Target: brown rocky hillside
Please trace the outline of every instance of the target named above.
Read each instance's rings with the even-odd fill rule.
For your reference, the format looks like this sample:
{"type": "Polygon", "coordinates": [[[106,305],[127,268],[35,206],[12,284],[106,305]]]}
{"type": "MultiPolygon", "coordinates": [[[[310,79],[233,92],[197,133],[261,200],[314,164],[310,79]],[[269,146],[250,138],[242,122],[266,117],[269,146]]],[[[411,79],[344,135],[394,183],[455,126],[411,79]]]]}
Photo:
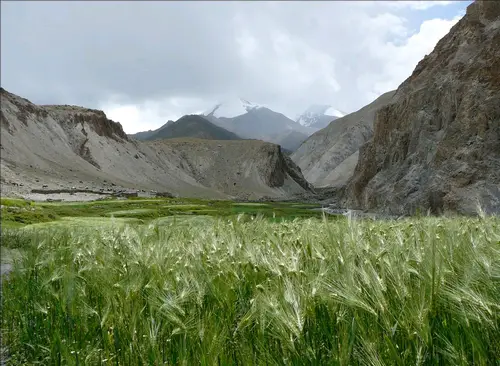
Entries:
{"type": "Polygon", "coordinates": [[[373,138],[361,148],[354,176],[347,186],[345,204],[352,207],[381,210],[392,213],[414,213],[419,210],[437,213],[447,211],[462,213],[477,213],[479,208],[487,212],[500,212],[500,1],[476,1],[467,8],[466,14],[436,46],[434,50],[419,63],[410,77],[400,85],[391,103],[378,111],[375,118],[373,138]]]}

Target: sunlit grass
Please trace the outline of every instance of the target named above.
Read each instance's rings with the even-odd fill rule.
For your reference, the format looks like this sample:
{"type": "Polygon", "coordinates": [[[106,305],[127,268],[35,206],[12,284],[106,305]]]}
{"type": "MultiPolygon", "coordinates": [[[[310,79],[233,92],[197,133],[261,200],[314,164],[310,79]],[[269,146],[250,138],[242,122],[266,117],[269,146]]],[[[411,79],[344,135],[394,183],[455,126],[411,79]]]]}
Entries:
{"type": "Polygon", "coordinates": [[[13,364],[110,364],[257,365],[494,365],[500,356],[500,220],[493,218],[458,219],[430,218],[387,222],[338,220],[334,222],[306,219],[277,223],[246,217],[223,219],[200,216],[170,217],[158,219],[149,225],[60,226],[45,230],[16,230],[3,232],[3,247],[19,249],[10,278],[3,285],[2,318],[3,338],[9,348],[13,364]]]}
{"type": "Polygon", "coordinates": [[[124,216],[132,216],[140,214],[149,213],[154,212],[154,209],[150,209],[144,208],[142,209],[134,209],[126,210],[114,211],[106,213],[106,216],[113,216],[117,217],[124,216]]]}

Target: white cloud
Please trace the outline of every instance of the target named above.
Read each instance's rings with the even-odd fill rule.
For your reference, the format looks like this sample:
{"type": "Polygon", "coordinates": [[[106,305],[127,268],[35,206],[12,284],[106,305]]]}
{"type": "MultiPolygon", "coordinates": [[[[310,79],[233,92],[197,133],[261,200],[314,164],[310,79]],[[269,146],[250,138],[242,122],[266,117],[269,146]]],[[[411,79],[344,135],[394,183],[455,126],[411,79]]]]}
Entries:
{"type": "Polygon", "coordinates": [[[372,58],[376,59],[382,66],[379,74],[369,73],[365,73],[359,76],[357,80],[359,88],[365,90],[373,96],[377,96],[387,91],[394,89],[410,75],[420,60],[427,54],[431,53],[438,41],[447,34],[453,25],[457,23],[460,17],[456,17],[450,20],[442,19],[435,19],[427,20],[422,23],[418,32],[413,34],[407,38],[403,44],[396,45],[394,42],[378,42],[375,38],[369,46],[369,52],[372,58]]]}
{"type": "Polygon", "coordinates": [[[199,106],[208,106],[206,101],[190,98],[171,98],[159,101],[149,101],[138,104],[134,104],[120,103],[113,101],[114,98],[99,107],[106,113],[108,118],[121,123],[125,132],[130,133],[156,129],[164,124],[169,120],[176,120],[183,115],[188,114],[197,114],[203,111],[199,106]]]}
{"type": "Polygon", "coordinates": [[[438,6],[445,6],[453,4],[453,1],[407,1],[401,0],[399,1],[383,1],[387,6],[393,8],[410,8],[416,10],[426,10],[433,7],[438,6]]]}

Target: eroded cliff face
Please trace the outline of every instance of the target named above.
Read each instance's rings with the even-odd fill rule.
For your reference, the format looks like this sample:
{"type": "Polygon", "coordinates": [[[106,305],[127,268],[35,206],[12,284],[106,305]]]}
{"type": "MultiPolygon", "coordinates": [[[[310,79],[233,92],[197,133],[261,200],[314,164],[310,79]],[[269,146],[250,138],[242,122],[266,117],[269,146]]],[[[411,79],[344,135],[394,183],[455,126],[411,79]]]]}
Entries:
{"type": "Polygon", "coordinates": [[[103,111],[90,109],[76,106],[58,105],[52,105],[48,106],[39,106],[48,111],[50,115],[62,125],[70,126],[79,126],[91,128],[98,136],[111,138],[117,141],[128,141],[128,137],[125,133],[120,123],[109,120],[103,111]]]}
{"type": "Polygon", "coordinates": [[[264,167],[264,171],[263,173],[267,184],[271,187],[282,187],[288,179],[292,178],[299,186],[308,191],[312,191],[312,187],[303,176],[299,167],[293,162],[291,158],[283,153],[280,146],[274,144],[266,143],[262,148],[264,153],[267,153],[268,158],[262,160],[268,162],[264,167]]]}
{"type": "Polygon", "coordinates": [[[419,63],[413,73],[398,89],[391,103],[378,111],[375,118],[373,138],[360,149],[359,159],[355,172],[346,189],[345,205],[365,209],[377,209],[388,213],[403,214],[413,214],[417,209],[439,213],[446,211],[471,214],[478,212],[479,207],[486,212],[500,212],[500,1],[477,1],[468,7],[466,14],[436,46],[433,52],[419,63]]]}

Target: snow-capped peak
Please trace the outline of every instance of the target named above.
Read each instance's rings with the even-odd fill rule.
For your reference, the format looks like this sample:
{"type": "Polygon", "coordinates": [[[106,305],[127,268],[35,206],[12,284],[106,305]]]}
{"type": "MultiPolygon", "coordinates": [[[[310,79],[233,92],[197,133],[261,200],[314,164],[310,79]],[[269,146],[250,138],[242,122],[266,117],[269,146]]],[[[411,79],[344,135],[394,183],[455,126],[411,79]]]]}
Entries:
{"type": "Polygon", "coordinates": [[[217,118],[223,117],[227,118],[231,118],[242,115],[252,110],[257,109],[261,107],[260,105],[253,103],[241,98],[236,98],[238,99],[227,100],[216,105],[203,113],[203,115],[207,116],[211,115],[217,118]]]}
{"type": "Polygon", "coordinates": [[[332,118],[330,121],[344,116],[345,114],[337,109],[329,105],[311,105],[305,112],[298,116],[296,122],[300,123],[301,125],[309,127],[318,124],[323,125],[326,120],[330,117],[332,118]]]}

